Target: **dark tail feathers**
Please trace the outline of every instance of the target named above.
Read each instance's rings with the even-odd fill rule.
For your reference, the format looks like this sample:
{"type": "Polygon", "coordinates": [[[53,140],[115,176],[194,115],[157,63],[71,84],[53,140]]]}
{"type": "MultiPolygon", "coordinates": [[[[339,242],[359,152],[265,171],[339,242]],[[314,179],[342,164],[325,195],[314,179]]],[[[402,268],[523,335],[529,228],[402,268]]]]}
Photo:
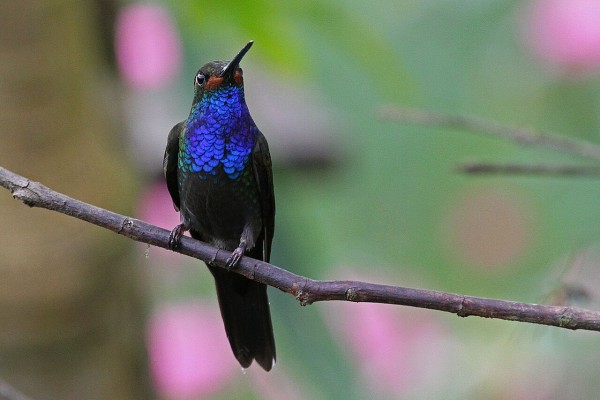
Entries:
{"type": "Polygon", "coordinates": [[[264,370],[269,371],[275,363],[275,346],[266,285],[255,282],[233,272],[228,271],[218,267],[208,266],[215,279],[221,314],[223,319],[227,336],[234,354],[241,365],[245,368],[249,367],[254,359],[264,370]]]}

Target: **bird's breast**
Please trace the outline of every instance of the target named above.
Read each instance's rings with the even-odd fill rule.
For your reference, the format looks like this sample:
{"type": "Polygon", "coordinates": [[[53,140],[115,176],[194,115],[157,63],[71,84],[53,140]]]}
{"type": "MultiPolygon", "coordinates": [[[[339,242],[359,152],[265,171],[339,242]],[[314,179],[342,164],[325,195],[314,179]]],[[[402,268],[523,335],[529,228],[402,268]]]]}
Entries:
{"type": "Polygon", "coordinates": [[[232,180],[238,179],[247,167],[253,150],[258,132],[256,126],[243,119],[234,119],[226,123],[218,123],[211,120],[211,113],[189,123],[180,139],[179,168],[185,171],[196,173],[202,178],[210,176],[216,177],[221,170],[232,180]]]}
{"type": "Polygon", "coordinates": [[[237,178],[233,179],[225,172],[225,167],[219,166],[214,169],[215,174],[207,173],[180,173],[180,211],[184,219],[188,221],[192,229],[201,234],[201,239],[232,251],[238,244],[243,231],[248,225],[260,228],[262,220],[257,187],[251,168],[246,168],[237,178]]]}
{"type": "Polygon", "coordinates": [[[259,132],[251,118],[245,104],[237,100],[232,102],[226,97],[213,96],[210,101],[200,104],[196,110],[191,113],[180,136],[178,160],[178,184],[180,193],[181,213],[195,231],[200,233],[203,240],[216,244],[227,243],[224,247],[233,249],[238,246],[241,234],[249,225],[261,229],[261,215],[258,188],[252,165],[252,154],[259,132]]]}

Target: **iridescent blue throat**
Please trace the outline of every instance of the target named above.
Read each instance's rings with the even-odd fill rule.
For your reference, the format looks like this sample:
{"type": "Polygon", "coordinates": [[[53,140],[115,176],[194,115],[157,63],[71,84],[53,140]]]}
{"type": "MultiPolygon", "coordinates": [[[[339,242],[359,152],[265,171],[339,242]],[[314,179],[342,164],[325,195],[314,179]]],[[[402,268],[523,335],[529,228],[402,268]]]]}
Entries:
{"type": "Polygon", "coordinates": [[[203,98],[195,105],[186,122],[186,126],[180,139],[179,168],[184,172],[197,172],[202,180],[210,176],[218,176],[221,168],[227,177],[233,180],[238,178],[246,168],[258,134],[258,130],[251,117],[244,98],[243,88],[235,86],[227,86],[205,92],[203,98]]]}

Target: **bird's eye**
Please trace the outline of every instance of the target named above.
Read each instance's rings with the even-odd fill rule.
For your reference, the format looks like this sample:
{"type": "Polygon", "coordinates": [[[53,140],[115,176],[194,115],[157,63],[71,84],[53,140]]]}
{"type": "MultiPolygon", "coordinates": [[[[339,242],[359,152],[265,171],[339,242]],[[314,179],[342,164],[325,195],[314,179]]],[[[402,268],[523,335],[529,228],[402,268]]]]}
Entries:
{"type": "Polygon", "coordinates": [[[198,73],[195,78],[195,84],[199,86],[203,85],[206,79],[204,75],[202,73],[198,73]]]}

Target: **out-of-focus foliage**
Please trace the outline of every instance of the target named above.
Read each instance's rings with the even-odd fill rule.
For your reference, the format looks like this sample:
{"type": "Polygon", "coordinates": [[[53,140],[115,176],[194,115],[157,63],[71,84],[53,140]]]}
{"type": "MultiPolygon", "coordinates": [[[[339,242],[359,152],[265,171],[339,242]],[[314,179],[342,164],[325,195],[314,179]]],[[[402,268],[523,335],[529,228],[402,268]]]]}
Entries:
{"type": "MultiPolygon", "coordinates": [[[[477,115],[511,125],[551,130],[599,143],[600,85],[596,75],[545,64],[530,48],[531,8],[543,3],[496,0],[443,1],[436,0],[390,1],[235,1],[203,2],[189,1],[168,2],[182,31],[186,63],[181,83],[181,97],[191,99],[190,78],[203,62],[232,56],[249,38],[257,42],[243,63],[247,82],[259,76],[316,90],[339,125],[334,139],[343,156],[333,168],[302,170],[276,164],[275,179],[278,210],[273,263],[313,278],[336,279],[354,278],[531,302],[570,302],[562,284],[583,285],[589,298],[581,306],[594,307],[600,264],[593,250],[600,240],[600,182],[591,179],[522,177],[467,177],[454,171],[458,163],[471,160],[526,163],[577,163],[583,161],[558,153],[458,131],[449,131],[380,121],[376,111],[380,105],[392,103],[447,112],[477,115]]],[[[263,376],[250,370],[254,383],[227,388],[224,399],[235,390],[260,397],[277,396],[266,389],[284,386],[289,398],[522,398],[586,398],[599,389],[596,371],[598,335],[498,321],[465,319],[424,310],[393,310],[380,306],[319,304],[301,309],[291,297],[270,291],[278,351],[277,373],[263,376]]],[[[253,92],[245,94],[252,110],[253,92]]],[[[235,382],[247,381],[245,374],[235,382]]]]}

